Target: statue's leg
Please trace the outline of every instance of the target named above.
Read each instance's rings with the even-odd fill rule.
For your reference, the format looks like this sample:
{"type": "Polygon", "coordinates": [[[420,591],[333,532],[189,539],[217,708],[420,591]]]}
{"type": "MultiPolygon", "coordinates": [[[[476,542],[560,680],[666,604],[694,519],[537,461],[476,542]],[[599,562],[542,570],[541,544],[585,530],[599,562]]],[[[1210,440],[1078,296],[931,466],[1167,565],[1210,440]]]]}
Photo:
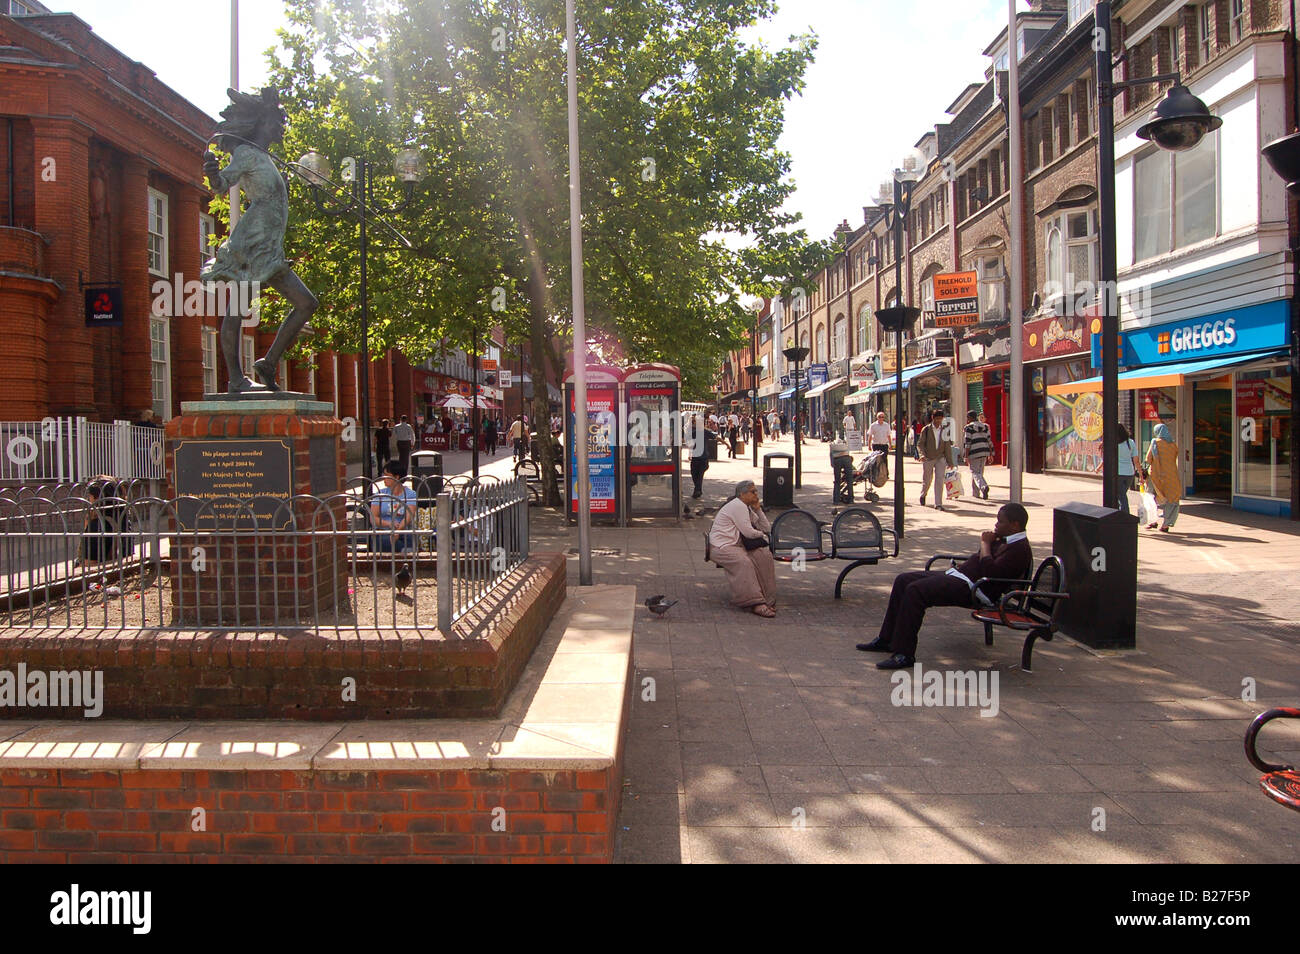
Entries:
{"type": "Polygon", "coordinates": [[[240,393],[253,388],[253,382],[244,374],[241,363],[240,347],[242,324],[242,317],[238,314],[230,314],[223,318],[220,333],[221,345],[227,368],[229,381],[228,393],[240,393]]]}
{"type": "Polygon", "coordinates": [[[284,295],[292,307],[289,315],[281,325],[272,344],[263,358],[255,362],[254,368],[259,380],[269,388],[278,389],[276,378],[279,363],[286,351],[290,348],[317,308],[319,303],[315,296],[295,273],[287,269],[265,284],[284,295]]]}

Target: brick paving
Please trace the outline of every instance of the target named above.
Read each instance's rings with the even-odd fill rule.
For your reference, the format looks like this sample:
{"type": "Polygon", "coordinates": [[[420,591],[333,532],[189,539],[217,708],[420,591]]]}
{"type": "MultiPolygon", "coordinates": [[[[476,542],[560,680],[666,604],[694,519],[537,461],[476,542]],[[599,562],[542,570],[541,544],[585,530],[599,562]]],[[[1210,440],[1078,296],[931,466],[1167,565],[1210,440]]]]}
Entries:
{"type": "MultiPolygon", "coordinates": [[[[1062,637],[1036,646],[1034,673],[1019,670],[1020,641],[1012,636],[985,647],[980,628],[962,609],[933,611],[922,631],[918,659],[927,668],[997,672],[1000,690],[998,715],[983,718],[975,708],[894,707],[889,676],[852,645],[876,632],[894,573],[921,567],[932,552],[972,551],[1007,493],[1006,469],[990,467],[991,500],[961,500],[944,513],[917,507],[919,466],[908,462],[908,529],[897,565],[855,570],[840,602],[831,595],[840,563],[811,564],[801,574],[779,565],[779,616],[770,622],[729,608],[723,571],[703,562],[702,534],[709,519],[641,521],[629,529],[594,527],[592,546],[615,552],[594,557],[595,582],[635,584],[639,600],[659,592],[681,601],[660,621],[638,606],[634,634],[637,693],[629,731],[617,857],[622,862],[1018,861],[1041,862],[1280,862],[1293,860],[1300,843],[1300,817],[1265,799],[1242,752],[1242,737],[1252,715],[1270,706],[1300,703],[1300,593],[1292,583],[1300,566],[1300,526],[1190,500],[1172,534],[1141,531],[1138,649],[1098,653],[1062,637]],[[1254,680],[1257,702],[1242,702],[1243,680],[1254,680]]],[[[1098,501],[1098,483],[1080,478],[1026,475],[1025,492],[1035,556],[1050,553],[1052,507],[1070,500],[1098,501]]],[[[809,442],[800,504],[828,518],[830,476],[825,444],[809,442]]],[[[720,506],[737,480],[756,475],[748,460],[716,462],[708,472],[704,510],[720,506]]],[[[554,515],[534,510],[533,547],[568,551],[577,535],[554,515]]],[[[1300,759],[1300,732],[1280,727],[1265,733],[1265,749],[1280,759],[1300,759]]],[[[508,457],[487,464],[487,472],[508,472],[508,457]]],[[[892,511],[888,496],[876,509],[888,525],[892,511]]],[[[577,583],[577,557],[569,556],[570,586],[577,583]]]]}

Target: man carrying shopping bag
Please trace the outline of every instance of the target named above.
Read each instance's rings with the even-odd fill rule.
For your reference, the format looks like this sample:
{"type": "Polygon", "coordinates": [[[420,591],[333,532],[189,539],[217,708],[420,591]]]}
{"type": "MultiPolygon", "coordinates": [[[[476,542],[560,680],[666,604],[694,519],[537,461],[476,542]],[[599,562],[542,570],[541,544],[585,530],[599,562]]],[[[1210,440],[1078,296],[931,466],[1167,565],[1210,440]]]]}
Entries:
{"type": "Polygon", "coordinates": [[[937,409],[932,412],[931,422],[922,430],[918,440],[918,447],[923,466],[922,489],[920,500],[922,506],[926,506],[926,497],[933,482],[935,493],[935,509],[943,511],[943,500],[947,468],[953,452],[953,443],[944,436],[944,411],[937,409]]]}

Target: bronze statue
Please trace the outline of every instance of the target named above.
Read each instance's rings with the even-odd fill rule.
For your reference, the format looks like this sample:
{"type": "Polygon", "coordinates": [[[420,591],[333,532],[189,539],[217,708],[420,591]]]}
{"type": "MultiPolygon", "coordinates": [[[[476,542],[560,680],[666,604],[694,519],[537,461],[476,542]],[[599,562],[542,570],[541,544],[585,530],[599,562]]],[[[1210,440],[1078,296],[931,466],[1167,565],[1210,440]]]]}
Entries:
{"type": "Polygon", "coordinates": [[[282,138],[286,122],[276,89],[266,88],[258,94],[244,94],[229,88],[231,103],[221,113],[223,121],[213,135],[213,143],[232,157],[223,170],[212,151],[205,152],[203,170],[213,190],[222,194],[237,184],[249,201],[237,224],[200,277],[206,282],[240,283],[226,287],[247,289],[255,283],[278,290],[293,306],[266,354],[249,369],[261,386],[243,372],[240,354],[242,316],[232,307],[222,321],[220,336],[232,393],[280,389],[276,379],[279,363],[318,307],[318,301],[285,260],[283,244],[288,215],[287,186],[267,148],[282,138]]]}

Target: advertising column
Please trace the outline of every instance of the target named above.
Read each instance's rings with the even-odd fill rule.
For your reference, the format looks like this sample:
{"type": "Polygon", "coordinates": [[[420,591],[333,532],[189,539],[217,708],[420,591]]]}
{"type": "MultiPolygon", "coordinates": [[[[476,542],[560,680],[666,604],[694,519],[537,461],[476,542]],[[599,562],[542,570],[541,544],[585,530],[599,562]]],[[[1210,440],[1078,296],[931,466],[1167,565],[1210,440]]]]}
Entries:
{"type": "Polygon", "coordinates": [[[619,386],[623,373],[616,368],[589,366],[587,370],[587,407],[580,420],[576,410],[572,371],[567,374],[565,380],[566,435],[565,460],[565,479],[567,490],[566,518],[572,520],[577,512],[578,504],[576,439],[587,440],[590,492],[590,515],[597,518],[617,519],[620,507],[618,496],[618,445],[621,426],[619,419],[619,386]]]}

